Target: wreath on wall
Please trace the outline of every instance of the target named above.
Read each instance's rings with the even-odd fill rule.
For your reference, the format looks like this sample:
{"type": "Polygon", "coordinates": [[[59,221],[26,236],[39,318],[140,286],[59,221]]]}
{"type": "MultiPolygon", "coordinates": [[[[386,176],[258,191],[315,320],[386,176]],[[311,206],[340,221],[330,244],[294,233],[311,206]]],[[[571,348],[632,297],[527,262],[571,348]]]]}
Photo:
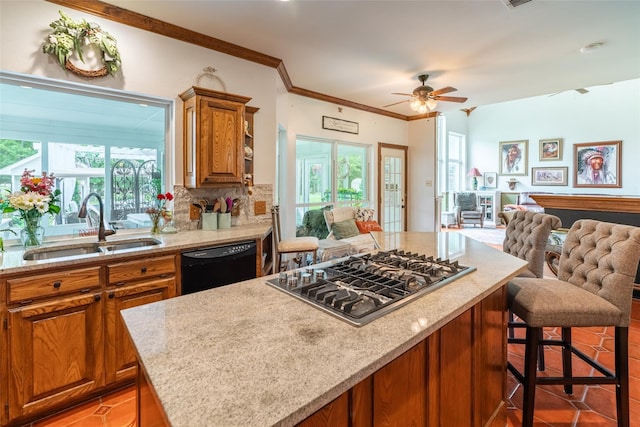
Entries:
{"type": "Polygon", "coordinates": [[[63,12],[59,11],[61,18],[48,25],[55,31],[47,37],[42,52],[54,55],[63,68],[85,77],[99,77],[108,74],[114,76],[121,66],[121,61],[116,39],[108,33],[102,30],[98,24],[88,22],[84,19],[80,22],[76,22],[63,12]],[[98,69],[85,69],[78,65],[85,62],[86,52],[91,49],[96,50],[102,67],[98,69]],[[79,61],[72,61],[76,56],[79,61]]]}

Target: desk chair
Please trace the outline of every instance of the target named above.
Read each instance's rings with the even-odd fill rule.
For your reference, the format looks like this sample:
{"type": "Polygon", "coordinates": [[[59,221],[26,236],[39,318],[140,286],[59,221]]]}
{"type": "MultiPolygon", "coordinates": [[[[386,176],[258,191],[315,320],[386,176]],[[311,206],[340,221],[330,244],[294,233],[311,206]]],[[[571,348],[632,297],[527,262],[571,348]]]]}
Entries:
{"type": "MultiPolygon", "coordinates": [[[[557,216],[526,211],[513,211],[505,231],[505,238],[503,242],[503,252],[510,254],[524,260],[529,263],[527,270],[520,273],[518,277],[539,278],[543,277],[546,247],[552,230],[561,228],[561,221],[557,216]]],[[[544,359],[544,349],[540,345],[538,357],[538,369],[543,372],[545,368],[544,359]]],[[[514,338],[514,328],[509,327],[509,337],[514,338]]],[[[510,324],[514,321],[513,314],[510,310],[509,317],[510,324]]]]}
{"type": "Polygon", "coordinates": [[[522,374],[508,361],[508,368],[523,386],[523,427],[532,427],[533,420],[536,385],[563,385],[565,393],[573,394],[573,384],[615,384],[617,417],[618,426],[629,427],[628,327],[630,323],[633,285],[640,258],[640,228],[585,219],[576,221],[571,228],[563,245],[559,263],[557,279],[533,278],[515,278],[507,285],[508,308],[523,321],[526,332],[525,338],[508,338],[510,344],[525,344],[524,367],[522,374]],[[615,326],[614,346],[615,354],[615,374],[573,346],[571,342],[571,327],[615,326]],[[539,344],[561,346],[563,375],[555,377],[539,377],[535,373],[539,344]],[[576,356],[593,368],[599,375],[587,377],[572,375],[572,355],[576,356]],[[561,327],[561,339],[539,339],[543,327],[561,327]]]}
{"type": "Polygon", "coordinates": [[[283,270],[282,265],[282,254],[287,254],[292,253],[296,254],[294,261],[299,267],[306,263],[306,253],[312,253],[311,263],[315,263],[319,244],[318,238],[309,236],[303,237],[298,237],[282,240],[281,235],[279,212],[279,206],[275,205],[271,208],[272,218],[272,222],[274,241],[275,259],[277,262],[276,266],[278,272],[283,270]]]}

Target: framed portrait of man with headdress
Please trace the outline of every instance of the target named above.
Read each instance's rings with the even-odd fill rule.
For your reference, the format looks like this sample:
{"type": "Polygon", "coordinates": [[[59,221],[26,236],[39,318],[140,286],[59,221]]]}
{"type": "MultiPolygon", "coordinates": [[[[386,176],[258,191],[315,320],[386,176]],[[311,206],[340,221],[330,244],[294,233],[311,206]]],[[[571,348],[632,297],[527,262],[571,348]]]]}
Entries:
{"type": "Polygon", "coordinates": [[[621,141],[608,141],[603,142],[574,144],[574,187],[609,188],[621,188],[621,141]]]}
{"type": "Polygon", "coordinates": [[[527,175],[527,167],[528,149],[527,151],[528,140],[521,140],[517,141],[502,141],[499,143],[500,163],[500,175],[527,175]]]}

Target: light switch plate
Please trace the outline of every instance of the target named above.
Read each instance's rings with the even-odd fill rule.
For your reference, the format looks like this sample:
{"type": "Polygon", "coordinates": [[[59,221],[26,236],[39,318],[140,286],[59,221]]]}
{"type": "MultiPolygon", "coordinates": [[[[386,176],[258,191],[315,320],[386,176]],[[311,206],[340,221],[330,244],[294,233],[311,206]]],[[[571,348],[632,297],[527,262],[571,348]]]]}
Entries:
{"type": "Polygon", "coordinates": [[[266,214],[266,201],[255,201],[254,204],[254,215],[262,215],[266,214]]]}

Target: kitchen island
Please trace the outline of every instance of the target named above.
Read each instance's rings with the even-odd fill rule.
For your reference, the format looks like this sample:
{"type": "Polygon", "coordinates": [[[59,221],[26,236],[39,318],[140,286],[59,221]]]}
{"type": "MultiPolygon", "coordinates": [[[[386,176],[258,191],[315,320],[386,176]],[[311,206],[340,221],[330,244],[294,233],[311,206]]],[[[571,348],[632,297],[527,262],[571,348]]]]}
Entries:
{"type": "Polygon", "coordinates": [[[136,350],[140,364],[139,385],[140,425],[205,426],[338,425],[368,425],[387,422],[408,425],[417,421],[425,425],[506,425],[506,399],[505,284],[526,267],[526,262],[456,233],[374,233],[383,250],[396,248],[457,260],[462,264],[475,267],[475,271],[430,292],[362,327],[355,327],[266,284],[265,277],[121,311],[136,350]]]}

